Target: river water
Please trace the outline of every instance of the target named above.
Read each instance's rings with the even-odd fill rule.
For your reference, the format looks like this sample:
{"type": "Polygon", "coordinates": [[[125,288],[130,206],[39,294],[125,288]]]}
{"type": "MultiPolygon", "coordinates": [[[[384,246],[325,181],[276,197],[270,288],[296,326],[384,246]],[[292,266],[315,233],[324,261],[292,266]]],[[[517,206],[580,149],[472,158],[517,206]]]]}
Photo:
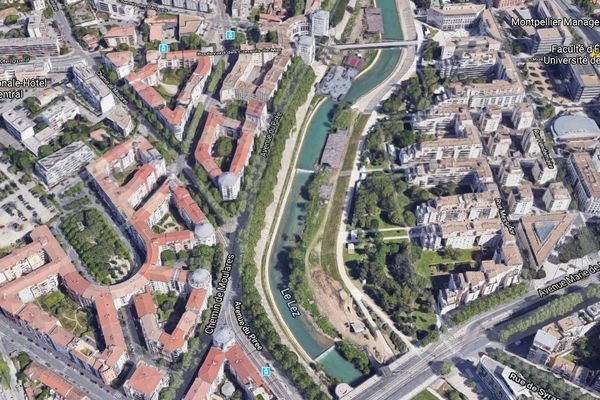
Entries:
{"type": "MultiPolygon", "coordinates": [[[[286,254],[294,245],[294,237],[301,232],[304,222],[306,202],[301,195],[302,187],[307,183],[317,164],[331,126],[330,116],[336,103],[328,99],[321,103],[308,125],[303,144],[300,151],[290,194],[285,205],[279,230],[274,245],[269,271],[269,280],[275,302],[286,324],[306,353],[321,364],[328,375],[347,383],[355,383],[364,376],[350,362],[346,361],[332,345],[332,341],[314,330],[312,326],[301,318],[293,317],[280,291],[286,287],[288,270],[285,264],[286,254]]],[[[382,51],[375,63],[353,83],[352,87],[343,100],[353,102],[379,84],[393,72],[400,57],[400,49],[387,49],[382,51]]],[[[378,0],[378,5],[382,10],[385,40],[401,40],[402,36],[397,8],[394,0],[378,0]]]]}

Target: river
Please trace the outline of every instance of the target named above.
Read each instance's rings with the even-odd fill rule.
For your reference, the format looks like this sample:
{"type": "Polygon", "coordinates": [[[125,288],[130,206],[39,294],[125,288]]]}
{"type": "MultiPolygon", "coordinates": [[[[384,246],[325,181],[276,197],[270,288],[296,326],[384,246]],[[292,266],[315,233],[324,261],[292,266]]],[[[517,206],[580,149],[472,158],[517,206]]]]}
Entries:
{"type": "MultiPolygon", "coordinates": [[[[286,254],[294,244],[294,238],[302,229],[304,222],[306,202],[301,195],[302,188],[307,182],[316,166],[331,127],[330,116],[336,103],[328,99],[321,103],[308,125],[303,144],[300,150],[290,193],[285,205],[280,226],[275,240],[272,257],[269,261],[269,279],[276,305],[286,324],[300,345],[311,357],[322,365],[325,372],[330,376],[346,383],[355,383],[363,377],[360,371],[342,357],[336,349],[331,346],[332,341],[314,330],[312,326],[301,318],[293,318],[280,291],[287,286],[287,266],[278,260],[286,260],[286,254]]],[[[343,100],[353,102],[382,82],[393,72],[400,57],[400,49],[387,49],[381,51],[379,57],[371,67],[355,81],[343,100]]],[[[402,40],[402,35],[397,7],[394,0],[379,0],[378,5],[382,10],[384,29],[384,40],[402,40]]]]}

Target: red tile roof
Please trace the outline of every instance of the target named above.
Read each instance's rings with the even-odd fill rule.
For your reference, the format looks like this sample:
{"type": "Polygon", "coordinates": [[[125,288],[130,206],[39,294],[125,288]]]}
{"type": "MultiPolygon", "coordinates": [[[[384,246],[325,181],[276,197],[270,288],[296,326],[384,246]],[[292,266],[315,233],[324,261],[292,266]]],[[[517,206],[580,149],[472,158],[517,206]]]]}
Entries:
{"type": "Polygon", "coordinates": [[[206,304],[208,294],[206,290],[202,289],[197,289],[193,288],[190,292],[189,296],[186,303],[186,310],[193,311],[198,311],[203,308],[206,304]]]}
{"type": "Polygon", "coordinates": [[[146,315],[151,314],[155,314],[157,310],[155,305],[151,294],[147,291],[143,292],[143,293],[133,296],[133,301],[136,312],[136,315],[140,318],[146,315]]]}
{"type": "Polygon", "coordinates": [[[137,365],[135,370],[129,379],[125,382],[125,386],[130,388],[137,392],[149,397],[153,396],[156,393],[162,388],[161,383],[166,376],[166,372],[140,361],[137,365]]]}
{"type": "Polygon", "coordinates": [[[133,26],[126,26],[122,27],[120,26],[110,28],[104,35],[105,38],[130,37],[135,36],[135,27],[133,26]]]}
{"type": "Polygon", "coordinates": [[[67,400],[85,400],[89,398],[83,392],[79,390],[59,375],[38,363],[34,361],[26,368],[25,373],[31,380],[40,382],[53,390],[59,395],[63,397],[67,400]]]}
{"type": "Polygon", "coordinates": [[[254,140],[254,133],[244,132],[241,137],[238,141],[233,159],[230,168],[230,172],[236,174],[237,176],[241,176],[251,152],[253,146],[254,140]]]}
{"type": "Polygon", "coordinates": [[[173,193],[176,207],[181,210],[183,210],[190,219],[194,224],[198,224],[207,219],[205,215],[191,196],[188,190],[184,186],[178,185],[174,188],[173,193]]]}
{"type": "Polygon", "coordinates": [[[121,67],[128,64],[133,62],[133,55],[131,51],[121,51],[117,52],[111,52],[104,55],[113,65],[117,67],[121,67]]]}

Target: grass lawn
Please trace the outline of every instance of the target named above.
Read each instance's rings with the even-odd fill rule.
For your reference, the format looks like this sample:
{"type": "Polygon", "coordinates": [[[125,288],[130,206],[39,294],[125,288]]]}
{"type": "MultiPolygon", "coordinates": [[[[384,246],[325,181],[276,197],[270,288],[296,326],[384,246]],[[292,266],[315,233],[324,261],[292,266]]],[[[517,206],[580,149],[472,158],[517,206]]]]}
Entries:
{"type": "Polygon", "coordinates": [[[62,326],[68,331],[78,337],[86,335],[94,338],[94,329],[90,322],[94,316],[86,309],[81,307],[75,302],[61,292],[57,291],[47,295],[38,297],[37,302],[40,307],[47,312],[53,315],[60,321],[62,326]]]}
{"type": "Polygon", "coordinates": [[[412,311],[412,315],[417,318],[415,320],[415,326],[418,330],[429,331],[432,324],[436,324],[436,319],[435,314],[431,313],[426,313],[419,311],[412,311]]]}
{"type": "Polygon", "coordinates": [[[393,237],[406,236],[408,239],[408,231],[403,229],[397,229],[399,230],[385,231],[380,231],[380,232],[384,238],[389,237],[393,237]]]}
{"type": "Polygon", "coordinates": [[[427,390],[424,390],[411,399],[414,400],[438,400],[438,398],[432,394],[427,390]]]}
{"type": "Polygon", "coordinates": [[[174,311],[178,298],[176,294],[167,293],[169,294],[158,293],[154,293],[153,296],[154,302],[157,306],[157,311],[160,321],[168,321],[170,314],[174,311]]]}
{"type": "Polygon", "coordinates": [[[0,358],[0,387],[5,389],[9,389],[10,387],[10,370],[8,365],[6,361],[1,357],[0,358]]]}
{"type": "Polygon", "coordinates": [[[158,92],[164,99],[167,103],[170,103],[174,96],[169,92],[162,86],[159,85],[154,88],[158,91],[158,92]]]}
{"type": "MultiPolygon", "coordinates": [[[[422,256],[414,265],[415,272],[421,276],[428,277],[432,274],[430,266],[440,264],[452,264],[473,261],[479,252],[478,250],[470,250],[456,249],[458,256],[455,260],[451,258],[434,251],[423,250],[422,256]]],[[[451,271],[452,267],[448,270],[451,271]]]]}

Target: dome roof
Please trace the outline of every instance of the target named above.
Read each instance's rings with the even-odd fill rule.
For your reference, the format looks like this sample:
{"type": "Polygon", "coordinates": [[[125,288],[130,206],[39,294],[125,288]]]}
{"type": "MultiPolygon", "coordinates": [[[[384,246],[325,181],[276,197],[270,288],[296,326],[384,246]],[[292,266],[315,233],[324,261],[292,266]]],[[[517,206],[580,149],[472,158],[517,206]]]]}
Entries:
{"type": "Polygon", "coordinates": [[[600,137],[600,129],[594,120],[582,115],[563,115],[556,119],[553,124],[553,129],[556,139],[560,140],[573,139],[594,139],[600,137]]]}
{"type": "Polygon", "coordinates": [[[236,174],[229,172],[225,172],[218,178],[218,182],[220,186],[228,187],[235,186],[237,185],[239,178],[236,174]]]}
{"type": "Polygon", "coordinates": [[[211,237],[215,234],[215,230],[212,224],[211,223],[206,221],[202,221],[194,227],[194,232],[195,236],[199,239],[206,239],[211,237]]]}
{"type": "Polygon", "coordinates": [[[209,272],[203,269],[198,269],[188,274],[188,283],[192,288],[197,289],[207,289],[210,287],[211,277],[209,272]]]}
{"type": "Polygon", "coordinates": [[[228,347],[230,343],[232,343],[235,339],[234,332],[229,326],[224,324],[224,325],[219,326],[213,336],[213,340],[216,346],[223,348],[228,347]]]}
{"type": "Polygon", "coordinates": [[[230,397],[234,394],[235,390],[235,389],[234,385],[230,382],[228,381],[223,385],[221,389],[221,393],[226,397],[230,397]]]}

